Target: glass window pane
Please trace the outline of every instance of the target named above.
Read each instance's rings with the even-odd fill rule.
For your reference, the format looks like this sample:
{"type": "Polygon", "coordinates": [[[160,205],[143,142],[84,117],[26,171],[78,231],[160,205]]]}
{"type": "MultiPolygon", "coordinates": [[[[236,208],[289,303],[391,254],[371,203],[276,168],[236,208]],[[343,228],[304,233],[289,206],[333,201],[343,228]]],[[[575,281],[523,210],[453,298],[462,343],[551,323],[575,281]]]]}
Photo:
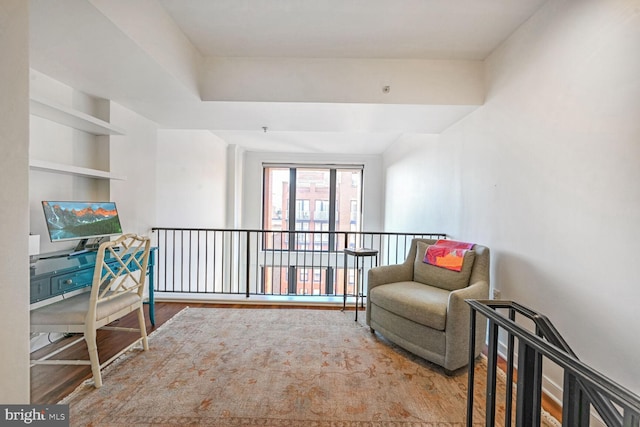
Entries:
{"type": "MultiPolygon", "coordinates": [[[[345,234],[332,234],[333,231],[344,232],[361,230],[362,208],[362,170],[358,168],[346,168],[342,169],[330,167],[323,168],[309,167],[288,168],[282,167],[265,167],[264,186],[263,227],[269,230],[283,230],[305,231],[308,233],[292,234],[284,233],[284,239],[274,244],[275,239],[266,242],[265,248],[308,250],[339,250],[345,247],[345,234]],[[295,172],[295,190],[293,223],[290,222],[289,203],[290,194],[294,187],[293,183],[289,182],[293,172],[295,172]],[[335,200],[329,200],[333,176],[335,176],[335,200]],[[330,213],[335,213],[335,220],[330,224],[330,213]]],[[[347,245],[357,247],[357,235],[351,234],[347,245]]]]}
{"type": "MultiPolygon", "coordinates": [[[[288,211],[289,189],[289,179],[290,173],[288,168],[279,168],[265,167],[264,172],[263,205],[263,229],[277,231],[288,229],[288,211]]],[[[288,249],[288,236],[278,232],[265,234],[263,242],[265,249],[288,249]]]]}
{"type": "MultiPolygon", "coordinates": [[[[338,169],[336,178],[337,182],[336,197],[336,216],[335,227],[336,231],[361,231],[362,181],[362,169],[338,169]]],[[[344,248],[346,246],[352,249],[360,245],[357,244],[358,235],[350,234],[348,242],[344,242],[345,234],[337,234],[336,239],[336,248],[344,248]]]]}
{"type": "Polygon", "coordinates": [[[360,230],[361,214],[361,192],[362,182],[361,184],[362,171],[358,169],[337,169],[337,176],[336,207],[337,212],[336,217],[336,231],[348,231],[352,229],[352,224],[355,224],[357,230],[360,230]]]}
{"type": "MultiPolygon", "coordinates": [[[[319,228],[314,225],[319,221],[323,221],[322,214],[316,215],[319,206],[322,207],[322,201],[328,201],[330,178],[329,169],[305,168],[296,168],[296,219],[299,221],[304,221],[309,225],[308,230],[316,230],[319,228]],[[311,211],[312,207],[314,210],[313,216],[311,211]]],[[[324,221],[328,221],[328,217],[324,221]]]]}
{"type": "Polygon", "coordinates": [[[286,224],[288,207],[289,189],[289,175],[290,173],[288,168],[276,168],[266,167],[264,173],[264,184],[263,197],[264,201],[263,210],[263,228],[269,230],[287,230],[286,224]]]}

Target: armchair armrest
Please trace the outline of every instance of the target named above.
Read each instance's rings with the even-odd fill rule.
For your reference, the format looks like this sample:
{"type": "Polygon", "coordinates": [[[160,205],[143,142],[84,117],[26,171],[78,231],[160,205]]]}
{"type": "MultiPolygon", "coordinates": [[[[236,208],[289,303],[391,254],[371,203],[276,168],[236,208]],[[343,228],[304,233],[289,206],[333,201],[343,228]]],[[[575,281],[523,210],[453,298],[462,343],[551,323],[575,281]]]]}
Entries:
{"type": "Polygon", "coordinates": [[[464,288],[453,291],[449,294],[448,310],[456,311],[457,307],[453,305],[461,304],[461,307],[466,309],[468,306],[465,301],[467,299],[488,299],[489,291],[489,284],[485,281],[478,281],[464,288]]]}
{"type": "MultiPolygon", "coordinates": [[[[462,333],[469,328],[469,322],[470,306],[464,301],[467,299],[488,299],[489,289],[489,284],[485,281],[479,281],[467,287],[451,292],[449,296],[447,312],[447,320],[446,329],[448,334],[454,328],[458,330],[455,331],[456,335],[462,333]]],[[[465,336],[469,335],[464,333],[465,336]]]]}
{"type": "Polygon", "coordinates": [[[384,284],[405,281],[409,281],[413,279],[413,266],[405,264],[398,264],[396,265],[390,265],[371,268],[368,272],[368,289],[369,291],[375,287],[384,284]]]}
{"type": "MultiPolygon", "coordinates": [[[[406,281],[411,281],[413,278],[413,265],[406,262],[402,264],[389,265],[370,268],[368,272],[367,289],[367,295],[369,296],[372,289],[378,286],[390,283],[406,281]]],[[[366,324],[371,326],[371,298],[367,296],[366,301],[367,306],[366,313],[366,324]]]]}
{"type": "MultiPolygon", "coordinates": [[[[454,291],[450,292],[448,303],[446,324],[445,328],[447,339],[445,360],[452,366],[461,366],[465,365],[468,358],[468,353],[470,317],[471,310],[469,305],[464,301],[467,299],[487,299],[489,294],[489,285],[487,281],[482,280],[474,283],[467,287],[454,291]]],[[[476,329],[476,344],[475,355],[479,353],[485,341],[486,326],[486,322],[478,322],[476,329]]]]}

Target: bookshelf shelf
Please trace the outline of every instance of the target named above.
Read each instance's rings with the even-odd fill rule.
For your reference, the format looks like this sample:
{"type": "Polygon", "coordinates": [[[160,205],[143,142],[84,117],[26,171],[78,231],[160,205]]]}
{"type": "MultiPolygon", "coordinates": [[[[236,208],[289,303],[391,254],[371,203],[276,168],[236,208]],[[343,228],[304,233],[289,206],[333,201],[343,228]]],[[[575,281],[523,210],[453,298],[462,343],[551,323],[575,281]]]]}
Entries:
{"type": "Polygon", "coordinates": [[[124,131],[113,125],[107,122],[87,114],[56,103],[51,101],[33,97],[30,101],[30,113],[36,116],[44,118],[70,127],[84,131],[94,135],[124,135],[124,131]]]}
{"type": "Polygon", "coordinates": [[[35,170],[58,173],[84,177],[97,179],[114,180],[126,180],[126,177],[111,173],[111,172],[63,164],[45,161],[34,159],[30,159],[30,169],[35,170]]]}

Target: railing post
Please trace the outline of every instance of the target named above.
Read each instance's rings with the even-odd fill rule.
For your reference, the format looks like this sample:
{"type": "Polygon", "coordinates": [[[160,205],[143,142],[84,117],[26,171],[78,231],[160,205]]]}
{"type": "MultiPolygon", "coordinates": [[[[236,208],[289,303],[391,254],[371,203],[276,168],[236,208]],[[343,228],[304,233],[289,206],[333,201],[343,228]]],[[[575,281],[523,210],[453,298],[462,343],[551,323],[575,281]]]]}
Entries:
{"type": "Polygon", "coordinates": [[[640,414],[635,413],[634,415],[633,411],[628,408],[624,408],[623,419],[623,427],[638,427],[640,424],[640,414]]]}
{"type": "Polygon", "coordinates": [[[250,233],[248,230],[246,233],[246,275],[245,279],[246,291],[246,295],[245,293],[246,298],[250,298],[250,258],[251,260],[250,251],[250,233]]]}
{"type": "Polygon", "coordinates": [[[288,293],[291,294],[296,294],[297,284],[297,270],[295,266],[289,266],[288,271],[288,293]]]}
{"type": "Polygon", "coordinates": [[[349,233],[344,233],[344,246],[342,251],[343,255],[343,311],[346,306],[347,294],[348,272],[348,258],[343,250],[348,248],[349,233]]]}
{"type": "Polygon", "coordinates": [[[334,291],[334,269],[332,266],[328,266],[326,270],[326,279],[325,294],[328,295],[332,295],[334,291]]]}
{"type": "Polygon", "coordinates": [[[466,427],[472,427],[473,423],[473,407],[474,385],[475,363],[475,342],[476,320],[476,310],[471,306],[470,321],[469,352],[468,377],[467,404],[467,416],[466,427]]]}
{"type": "Polygon", "coordinates": [[[570,427],[576,427],[581,425],[581,419],[583,418],[580,413],[581,409],[582,393],[574,375],[567,371],[565,371],[563,385],[563,396],[562,413],[563,425],[570,427]]]}
{"type": "MultiPolygon", "coordinates": [[[[513,412],[513,394],[514,360],[514,356],[515,338],[513,334],[508,334],[507,347],[507,365],[506,380],[505,413],[509,414],[505,421],[505,427],[511,427],[512,423],[512,419],[511,415],[513,412]]],[[[516,312],[513,308],[509,308],[509,319],[515,322],[516,312]]]]}
{"type": "Polygon", "coordinates": [[[485,418],[487,426],[495,426],[495,421],[496,388],[497,372],[497,367],[498,353],[497,349],[498,343],[498,325],[491,319],[489,319],[488,324],[489,339],[488,343],[487,370],[486,401],[486,416],[485,418]]]}
{"type": "Polygon", "coordinates": [[[537,409],[538,413],[540,408],[535,407],[536,398],[534,396],[536,388],[536,361],[537,355],[535,349],[520,339],[519,343],[518,362],[517,397],[516,414],[516,426],[521,427],[532,427],[536,418],[534,414],[537,409]]]}

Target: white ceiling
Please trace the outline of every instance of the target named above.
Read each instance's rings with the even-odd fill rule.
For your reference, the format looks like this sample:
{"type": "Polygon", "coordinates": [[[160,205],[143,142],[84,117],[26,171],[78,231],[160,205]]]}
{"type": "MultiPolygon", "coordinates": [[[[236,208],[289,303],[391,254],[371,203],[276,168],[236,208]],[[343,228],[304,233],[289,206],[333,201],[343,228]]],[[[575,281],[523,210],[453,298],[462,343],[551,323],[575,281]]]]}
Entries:
{"type": "Polygon", "coordinates": [[[206,56],[285,57],[330,58],[470,59],[483,59],[542,4],[541,0],[306,0],[158,0],[199,51],[206,56]]]}
{"type": "MultiPolygon", "coordinates": [[[[432,103],[403,102],[398,95],[383,102],[362,98],[355,91],[349,102],[304,99],[287,102],[266,101],[247,88],[240,101],[202,101],[203,71],[207,64],[220,64],[219,58],[249,58],[259,64],[267,58],[271,67],[281,59],[289,61],[324,58],[348,69],[341,61],[357,59],[383,61],[395,60],[394,65],[402,70],[403,59],[410,68],[417,61],[449,60],[460,61],[481,61],[539,8],[544,0],[158,0],[30,0],[31,67],[85,93],[110,99],[156,122],[162,128],[209,129],[228,142],[253,150],[336,153],[381,153],[402,134],[408,132],[439,133],[478,107],[479,102],[432,103]]],[[[284,85],[291,77],[276,67],[277,78],[284,85]]],[[[238,80],[239,87],[249,87],[238,80]]]]}

